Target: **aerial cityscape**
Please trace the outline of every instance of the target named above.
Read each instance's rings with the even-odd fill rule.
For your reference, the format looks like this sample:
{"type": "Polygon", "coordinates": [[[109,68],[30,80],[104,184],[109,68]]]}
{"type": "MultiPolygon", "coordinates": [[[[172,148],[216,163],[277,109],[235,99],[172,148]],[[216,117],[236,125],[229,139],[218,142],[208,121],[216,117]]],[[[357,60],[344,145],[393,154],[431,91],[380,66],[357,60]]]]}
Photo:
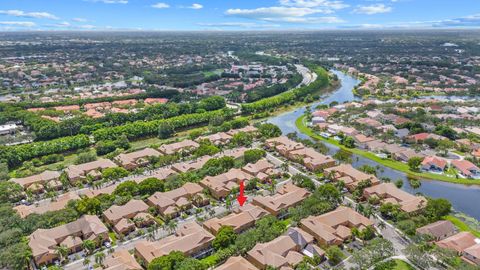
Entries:
{"type": "Polygon", "coordinates": [[[338,0],[190,1],[112,0],[5,0],[0,7],[0,269],[87,270],[307,270],[311,269],[380,270],[480,270],[480,137],[480,3],[472,0],[443,1],[423,0],[338,0]]]}

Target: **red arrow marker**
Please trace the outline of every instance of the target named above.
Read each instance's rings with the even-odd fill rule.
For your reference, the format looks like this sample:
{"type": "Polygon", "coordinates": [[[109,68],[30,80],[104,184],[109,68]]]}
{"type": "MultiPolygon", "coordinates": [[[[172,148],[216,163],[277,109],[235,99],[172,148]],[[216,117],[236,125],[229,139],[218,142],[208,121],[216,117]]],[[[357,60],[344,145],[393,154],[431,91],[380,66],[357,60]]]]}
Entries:
{"type": "Polygon", "coordinates": [[[244,182],[243,179],[240,183],[239,189],[240,191],[238,198],[237,196],[237,201],[239,202],[240,206],[243,206],[247,199],[246,195],[245,197],[244,194],[244,182]]]}

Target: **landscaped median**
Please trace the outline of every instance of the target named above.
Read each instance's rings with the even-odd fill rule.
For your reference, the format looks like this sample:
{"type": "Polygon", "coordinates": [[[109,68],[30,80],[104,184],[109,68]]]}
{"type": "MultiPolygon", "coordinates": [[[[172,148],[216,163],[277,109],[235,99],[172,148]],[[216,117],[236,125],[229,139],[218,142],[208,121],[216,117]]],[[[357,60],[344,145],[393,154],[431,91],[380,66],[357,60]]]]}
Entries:
{"type": "Polygon", "coordinates": [[[344,150],[363,157],[367,158],[387,167],[403,172],[408,176],[412,178],[421,179],[421,178],[426,179],[435,180],[453,183],[457,184],[474,185],[480,185],[480,180],[465,179],[461,178],[457,178],[445,175],[421,172],[415,172],[411,171],[408,165],[404,163],[390,159],[381,158],[370,152],[366,151],[356,148],[349,148],[342,145],[337,141],[331,138],[325,138],[319,135],[306,125],[305,120],[305,114],[297,119],[295,123],[300,132],[311,137],[312,138],[326,142],[330,144],[338,147],[344,150]]]}

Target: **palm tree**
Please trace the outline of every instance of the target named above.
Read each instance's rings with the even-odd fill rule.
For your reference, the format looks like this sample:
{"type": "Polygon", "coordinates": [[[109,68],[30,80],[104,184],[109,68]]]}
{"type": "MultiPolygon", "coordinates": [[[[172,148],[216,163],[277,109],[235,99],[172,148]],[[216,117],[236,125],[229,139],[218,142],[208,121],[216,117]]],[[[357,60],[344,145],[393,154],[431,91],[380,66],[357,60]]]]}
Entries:
{"type": "Polygon", "coordinates": [[[285,162],[281,164],[281,168],[284,172],[288,172],[289,166],[290,165],[286,162],[285,162]]]}
{"type": "Polygon", "coordinates": [[[96,247],[96,243],[94,241],[87,239],[82,244],[84,250],[86,251],[87,255],[88,255],[92,254],[96,247]]]}
{"type": "Polygon", "coordinates": [[[91,260],[90,262],[90,258],[85,258],[83,261],[83,265],[87,267],[88,270],[91,260]]]}
{"type": "Polygon", "coordinates": [[[23,255],[24,264],[24,268],[27,269],[31,269],[30,265],[31,263],[32,253],[30,249],[29,249],[25,251],[23,255]]]}
{"type": "Polygon", "coordinates": [[[105,258],[105,254],[102,252],[98,252],[94,255],[95,259],[95,263],[103,266],[103,263],[105,258]]]}
{"type": "Polygon", "coordinates": [[[159,228],[158,223],[154,221],[152,226],[151,226],[153,234],[156,235],[158,232],[159,228]]]}
{"type": "Polygon", "coordinates": [[[276,181],[274,179],[270,179],[270,183],[269,190],[272,196],[273,194],[274,196],[276,189],[276,181]]]}
{"type": "Polygon", "coordinates": [[[231,211],[232,207],[232,202],[229,196],[227,196],[225,200],[225,204],[228,211],[231,211]]]}
{"type": "Polygon", "coordinates": [[[68,255],[69,251],[68,247],[64,245],[60,245],[56,247],[55,248],[55,254],[59,256],[61,262],[63,262],[66,256],[68,255]]]}
{"type": "Polygon", "coordinates": [[[386,227],[386,223],[384,221],[380,221],[378,224],[378,228],[382,230],[384,230],[386,227]]]}
{"type": "Polygon", "coordinates": [[[148,227],[150,228],[147,228],[147,233],[146,237],[148,241],[153,241],[155,238],[155,234],[152,227],[148,227]]]}
{"type": "Polygon", "coordinates": [[[167,223],[167,230],[171,233],[172,233],[176,230],[177,226],[177,223],[175,221],[171,220],[167,223]]]}

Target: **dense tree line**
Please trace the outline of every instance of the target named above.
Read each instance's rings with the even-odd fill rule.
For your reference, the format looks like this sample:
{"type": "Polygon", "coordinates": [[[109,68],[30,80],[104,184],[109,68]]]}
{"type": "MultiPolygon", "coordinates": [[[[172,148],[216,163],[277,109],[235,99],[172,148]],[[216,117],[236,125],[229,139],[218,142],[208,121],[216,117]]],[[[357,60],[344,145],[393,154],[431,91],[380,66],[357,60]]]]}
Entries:
{"type": "Polygon", "coordinates": [[[87,103],[106,102],[110,102],[129,99],[135,99],[158,98],[166,98],[171,99],[177,96],[180,93],[176,90],[172,89],[164,90],[160,90],[156,88],[147,88],[146,92],[138,94],[125,96],[117,96],[96,98],[92,98],[72,99],[53,102],[24,102],[16,103],[15,105],[21,108],[30,108],[43,107],[48,108],[56,106],[73,105],[77,105],[82,106],[87,103]]]}
{"type": "Polygon", "coordinates": [[[262,112],[294,101],[299,100],[317,91],[321,88],[328,86],[329,82],[328,72],[321,67],[316,67],[312,68],[319,77],[313,82],[310,85],[291,90],[272,97],[263,99],[252,103],[242,104],[242,113],[247,114],[262,112]]]}
{"type": "Polygon", "coordinates": [[[124,134],[126,135],[128,139],[137,139],[142,137],[158,135],[159,131],[159,127],[163,124],[167,123],[172,126],[175,130],[196,125],[208,123],[212,117],[222,116],[228,118],[233,117],[233,110],[224,109],[206,112],[181,115],[167,119],[148,121],[138,121],[119,126],[103,128],[97,130],[93,132],[94,139],[97,141],[106,140],[113,140],[124,134]]]}
{"type": "Polygon", "coordinates": [[[246,101],[248,102],[252,102],[265,98],[277,95],[297,86],[302,80],[302,76],[298,74],[296,74],[288,78],[288,79],[286,83],[282,84],[277,84],[256,88],[247,92],[247,96],[246,101]]]}
{"type": "Polygon", "coordinates": [[[90,141],[87,135],[77,135],[75,136],[70,136],[42,142],[37,142],[14,146],[0,146],[0,160],[7,162],[10,167],[18,166],[24,161],[34,158],[52,154],[59,153],[81,149],[90,146],[90,141]]]}
{"type": "Polygon", "coordinates": [[[226,107],[226,102],[222,97],[216,96],[212,96],[201,100],[197,102],[183,103],[174,103],[160,104],[149,106],[138,112],[134,112],[126,114],[122,113],[109,113],[102,117],[97,119],[93,119],[83,115],[64,120],[58,123],[48,119],[43,118],[38,114],[24,110],[15,110],[15,108],[2,108],[7,112],[0,117],[0,123],[4,123],[8,121],[19,120],[34,132],[37,140],[48,140],[61,137],[79,134],[89,134],[94,131],[101,128],[122,125],[128,122],[132,122],[142,120],[150,120],[165,119],[184,114],[216,110],[226,107]]]}

